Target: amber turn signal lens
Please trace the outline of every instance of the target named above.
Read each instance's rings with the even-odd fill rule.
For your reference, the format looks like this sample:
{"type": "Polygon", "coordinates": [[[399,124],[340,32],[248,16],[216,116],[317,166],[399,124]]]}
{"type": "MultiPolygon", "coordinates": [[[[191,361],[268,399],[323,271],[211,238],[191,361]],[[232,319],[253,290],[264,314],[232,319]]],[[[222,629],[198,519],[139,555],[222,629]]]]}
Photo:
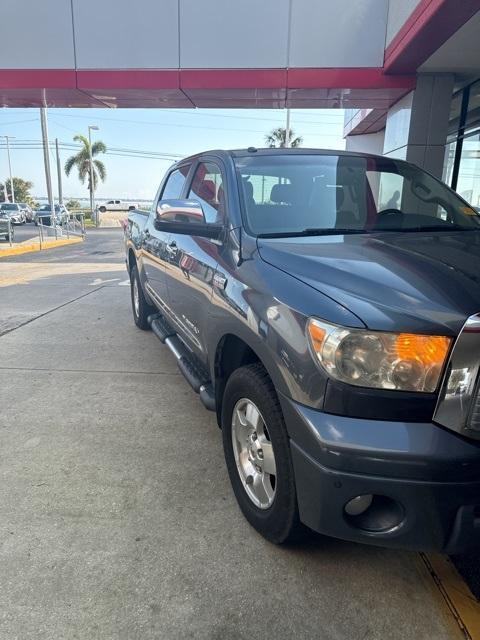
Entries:
{"type": "Polygon", "coordinates": [[[418,361],[426,365],[437,365],[442,366],[444,362],[450,346],[450,339],[443,336],[430,336],[411,334],[399,334],[396,339],[395,349],[397,355],[401,360],[410,361],[418,361]]]}
{"type": "Polygon", "coordinates": [[[313,347],[316,352],[318,352],[321,350],[326,334],[326,329],[323,328],[314,323],[310,322],[308,325],[308,329],[313,347]]]}

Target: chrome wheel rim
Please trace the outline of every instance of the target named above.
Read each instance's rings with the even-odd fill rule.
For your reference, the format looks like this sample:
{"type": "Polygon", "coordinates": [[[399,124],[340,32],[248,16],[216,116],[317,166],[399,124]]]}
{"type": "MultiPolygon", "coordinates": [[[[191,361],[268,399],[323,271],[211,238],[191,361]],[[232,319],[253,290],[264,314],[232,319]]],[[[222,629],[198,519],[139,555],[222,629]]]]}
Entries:
{"type": "Polygon", "coordinates": [[[139,293],[137,280],[138,279],[134,278],[133,283],[133,297],[134,309],[136,317],[139,317],[140,302],[139,297],[139,293]]]}
{"type": "Polygon", "coordinates": [[[242,484],[250,500],[260,509],[268,509],[274,501],[276,488],[276,466],[273,448],[265,422],[257,406],[250,399],[242,398],[235,405],[232,416],[232,438],[233,450],[237,468],[242,484]]]}

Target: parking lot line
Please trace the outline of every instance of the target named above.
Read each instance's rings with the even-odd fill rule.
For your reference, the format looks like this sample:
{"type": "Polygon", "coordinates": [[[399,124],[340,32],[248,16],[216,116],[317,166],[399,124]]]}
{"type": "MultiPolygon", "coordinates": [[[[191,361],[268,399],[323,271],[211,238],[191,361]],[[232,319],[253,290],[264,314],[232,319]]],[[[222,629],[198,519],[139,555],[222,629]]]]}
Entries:
{"type": "Polygon", "coordinates": [[[468,640],[480,640],[480,605],[448,557],[440,554],[427,554],[421,553],[420,571],[428,576],[438,590],[449,613],[455,620],[464,638],[468,640]]]}

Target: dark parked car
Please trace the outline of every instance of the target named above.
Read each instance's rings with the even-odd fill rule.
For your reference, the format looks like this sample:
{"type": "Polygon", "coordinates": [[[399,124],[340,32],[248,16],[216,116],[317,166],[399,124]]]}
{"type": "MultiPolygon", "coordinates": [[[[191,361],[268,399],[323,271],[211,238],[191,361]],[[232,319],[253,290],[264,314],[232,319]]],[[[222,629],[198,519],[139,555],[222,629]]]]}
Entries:
{"type": "MultiPolygon", "coordinates": [[[[235,496],[247,520],[268,539],[279,544],[298,535],[304,525],[329,536],[379,545],[450,552],[464,551],[480,542],[480,217],[474,209],[441,182],[411,164],[383,157],[334,151],[251,149],[244,151],[212,151],[180,161],[167,173],[150,214],[131,213],[125,233],[134,320],[140,329],[150,328],[171,349],[180,369],[207,409],[215,411],[222,432],[226,463],[235,496]]],[[[192,423],[192,438],[201,437],[192,423]]]]}
{"type": "MultiPolygon", "coordinates": [[[[35,225],[38,225],[40,221],[45,226],[51,226],[51,206],[47,204],[43,205],[36,210],[34,216],[34,221],[35,225]]],[[[55,215],[55,221],[57,225],[62,225],[67,221],[69,217],[69,213],[65,206],[56,204],[58,205],[54,205],[55,215]]]]}

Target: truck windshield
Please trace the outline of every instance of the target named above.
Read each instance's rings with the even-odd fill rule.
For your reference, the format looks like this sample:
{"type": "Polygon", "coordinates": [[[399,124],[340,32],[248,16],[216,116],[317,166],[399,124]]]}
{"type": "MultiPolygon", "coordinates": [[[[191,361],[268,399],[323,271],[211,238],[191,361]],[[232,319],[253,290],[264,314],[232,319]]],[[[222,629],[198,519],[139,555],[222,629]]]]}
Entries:
{"type": "Polygon", "coordinates": [[[386,158],[346,155],[302,154],[297,155],[284,153],[236,158],[236,166],[241,186],[243,206],[247,227],[253,234],[272,237],[279,236],[314,235],[341,233],[369,233],[377,231],[449,231],[480,230],[480,217],[476,211],[444,184],[411,164],[386,158]]]}

